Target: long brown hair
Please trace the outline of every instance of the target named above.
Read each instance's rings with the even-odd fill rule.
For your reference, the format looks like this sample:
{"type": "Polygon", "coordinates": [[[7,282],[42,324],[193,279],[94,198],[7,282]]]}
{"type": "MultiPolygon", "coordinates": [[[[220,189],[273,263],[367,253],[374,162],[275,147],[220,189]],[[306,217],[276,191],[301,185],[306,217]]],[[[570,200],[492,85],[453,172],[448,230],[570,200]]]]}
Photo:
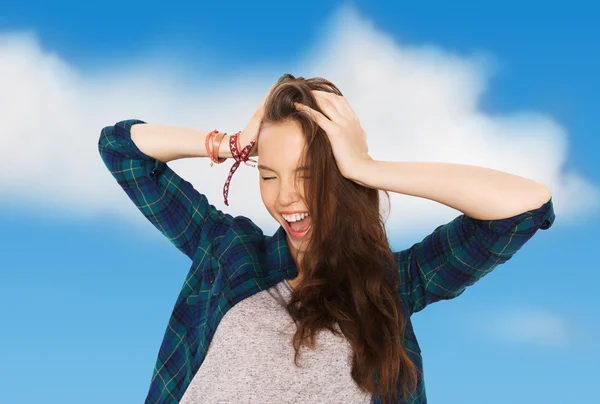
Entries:
{"type": "Polygon", "coordinates": [[[383,398],[398,401],[397,384],[401,385],[402,394],[407,397],[417,389],[417,369],[404,348],[405,319],[402,311],[394,260],[385,231],[384,222],[380,214],[379,190],[363,186],[343,177],[338,168],[326,133],[312,118],[294,107],[294,102],[302,103],[323,114],[310,90],[320,90],[342,95],[339,89],[328,80],[318,77],[307,79],[284,73],[265,102],[263,121],[260,126],[296,120],[301,126],[306,142],[298,166],[307,166],[309,171],[302,174],[309,178],[304,184],[304,201],[312,218],[312,230],[302,257],[302,274],[300,280],[286,308],[298,327],[293,339],[296,366],[302,343],[314,350],[317,331],[326,328],[339,337],[339,332],[332,327],[336,324],[352,347],[353,353],[351,376],[361,390],[383,398]]]}

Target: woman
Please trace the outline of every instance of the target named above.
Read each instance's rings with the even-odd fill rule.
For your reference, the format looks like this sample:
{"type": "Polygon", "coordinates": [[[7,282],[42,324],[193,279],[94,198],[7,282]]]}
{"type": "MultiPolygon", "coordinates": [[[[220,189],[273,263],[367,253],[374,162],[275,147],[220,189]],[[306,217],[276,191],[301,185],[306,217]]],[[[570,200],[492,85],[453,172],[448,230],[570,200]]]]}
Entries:
{"type": "MultiPolygon", "coordinates": [[[[285,403],[384,403],[426,403],[422,357],[409,317],[435,301],[454,298],[498,265],[510,259],[540,228],[548,229],[555,219],[550,190],[542,184],[521,177],[489,169],[458,164],[385,162],[373,160],[368,154],[365,134],[348,102],[331,82],[320,78],[306,79],[285,73],[269,91],[239,138],[241,151],[236,149],[236,134],[209,148],[213,132],[147,123],[133,118],[102,129],[98,149],[109,171],[143,214],[192,262],[168,324],[145,403],[285,403]],[[234,157],[236,164],[258,155],[260,192],[265,208],[280,225],[274,236],[266,236],[247,216],[234,217],[215,208],[207,199],[165,163],[182,157],[208,157],[211,152],[219,158],[234,157]],[[436,229],[422,241],[403,251],[391,252],[380,212],[379,190],[396,192],[436,200],[464,213],[436,229]]],[[[231,176],[224,187],[226,197],[231,176]]]]}

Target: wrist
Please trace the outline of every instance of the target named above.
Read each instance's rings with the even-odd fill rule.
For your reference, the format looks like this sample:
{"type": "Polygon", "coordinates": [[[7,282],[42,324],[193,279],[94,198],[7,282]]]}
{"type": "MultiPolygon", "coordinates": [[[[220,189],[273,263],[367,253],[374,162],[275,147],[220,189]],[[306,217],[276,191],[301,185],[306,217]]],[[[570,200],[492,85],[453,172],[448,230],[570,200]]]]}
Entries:
{"type": "Polygon", "coordinates": [[[375,161],[369,157],[366,159],[357,161],[352,165],[353,170],[345,177],[363,186],[369,187],[365,179],[370,177],[368,176],[372,174],[375,161]]]}
{"type": "MultiPolygon", "coordinates": [[[[225,158],[230,159],[228,158],[233,158],[230,147],[230,141],[232,134],[227,134],[223,136],[223,137],[219,145],[218,154],[219,159],[225,158]]],[[[250,144],[250,141],[245,142],[245,138],[241,138],[242,132],[238,136],[238,152],[241,152],[243,148],[250,144]]],[[[253,157],[258,156],[256,143],[249,153],[248,157],[253,157]]]]}
{"type": "Polygon", "coordinates": [[[232,155],[230,151],[229,144],[230,134],[226,134],[222,139],[219,145],[218,153],[218,157],[219,159],[226,158],[232,158],[232,155]]]}
{"type": "MultiPolygon", "coordinates": [[[[239,136],[238,141],[238,151],[241,152],[245,147],[249,145],[252,140],[253,139],[247,139],[246,137],[242,137],[243,133],[242,131],[238,136],[239,136]]],[[[257,155],[257,147],[256,142],[250,151],[250,152],[247,157],[256,157],[257,155]]]]}

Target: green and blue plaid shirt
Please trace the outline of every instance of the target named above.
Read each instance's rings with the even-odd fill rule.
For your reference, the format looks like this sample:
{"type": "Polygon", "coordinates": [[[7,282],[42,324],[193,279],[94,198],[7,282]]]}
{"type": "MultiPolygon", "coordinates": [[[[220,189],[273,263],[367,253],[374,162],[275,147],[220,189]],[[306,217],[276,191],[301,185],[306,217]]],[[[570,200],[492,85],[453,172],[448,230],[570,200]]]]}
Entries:
{"type": "MultiPolygon", "coordinates": [[[[145,403],[178,403],[204,359],[212,337],[225,313],[237,303],[286,279],[294,279],[299,272],[287,247],[284,228],[280,226],[273,236],[266,236],[248,217],[240,216],[234,217],[217,209],[189,183],[176,174],[169,166],[143,153],[129,137],[132,124],[146,124],[142,120],[130,119],[102,128],[98,144],[100,156],[113,177],[145,217],[183,253],[191,259],[192,263],[170,317],[158,355],[145,403]]],[[[548,229],[556,219],[551,198],[539,208],[503,220],[477,220],[463,214],[448,223],[438,227],[420,242],[405,250],[393,253],[400,283],[399,288],[407,323],[404,345],[420,371],[417,392],[399,403],[424,404],[426,399],[421,352],[409,317],[432,303],[457,297],[498,265],[507,261],[540,229],[548,229]]]]}

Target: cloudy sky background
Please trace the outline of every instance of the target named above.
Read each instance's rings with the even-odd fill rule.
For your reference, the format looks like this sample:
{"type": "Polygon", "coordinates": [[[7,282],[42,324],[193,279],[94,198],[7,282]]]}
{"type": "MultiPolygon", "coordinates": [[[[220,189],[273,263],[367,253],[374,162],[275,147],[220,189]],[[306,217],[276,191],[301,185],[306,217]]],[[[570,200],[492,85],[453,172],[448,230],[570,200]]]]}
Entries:
{"type": "MultiPolygon", "coordinates": [[[[107,171],[97,152],[100,129],[124,119],[235,132],[243,129],[270,85],[283,73],[329,79],[339,87],[360,118],[373,159],[392,161],[444,161],[486,166],[537,180],[552,188],[557,219],[550,231],[540,231],[515,257],[453,301],[436,303],[412,318],[423,353],[428,397],[432,403],[543,403],[592,402],[599,360],[600,308],[596,300],[600,269],[596,258],[600,205],[600,145],[595,118],[599,102],[597,29],[592,28],[593,12],[581,12],[573,1],[567,9],[552,9],[542,3],[503,2],[499,6],[426,4],[400,7],[382,2],[317,2],[166,7],[162,4],[105,1],[100,5],[26,2],[0,4],[0,241],[0,300],[2,360],[0,364],[0,402],[20,403],[143,402],[164,331],[190,262],[142,216],[107,171]]],[[[210,167],[207,159],[184,159],[168,163],[222,211],[252,218],[269,235],[278,227],[261,202],[256,169],[242,164],[231,181],[228,207],[223,204],[222,188],[231,164],[210,167]]],[[[386,225],[394,251],[407,248],[461,212],[428,200],[391,193],[391,210],[386,225]]]]}

